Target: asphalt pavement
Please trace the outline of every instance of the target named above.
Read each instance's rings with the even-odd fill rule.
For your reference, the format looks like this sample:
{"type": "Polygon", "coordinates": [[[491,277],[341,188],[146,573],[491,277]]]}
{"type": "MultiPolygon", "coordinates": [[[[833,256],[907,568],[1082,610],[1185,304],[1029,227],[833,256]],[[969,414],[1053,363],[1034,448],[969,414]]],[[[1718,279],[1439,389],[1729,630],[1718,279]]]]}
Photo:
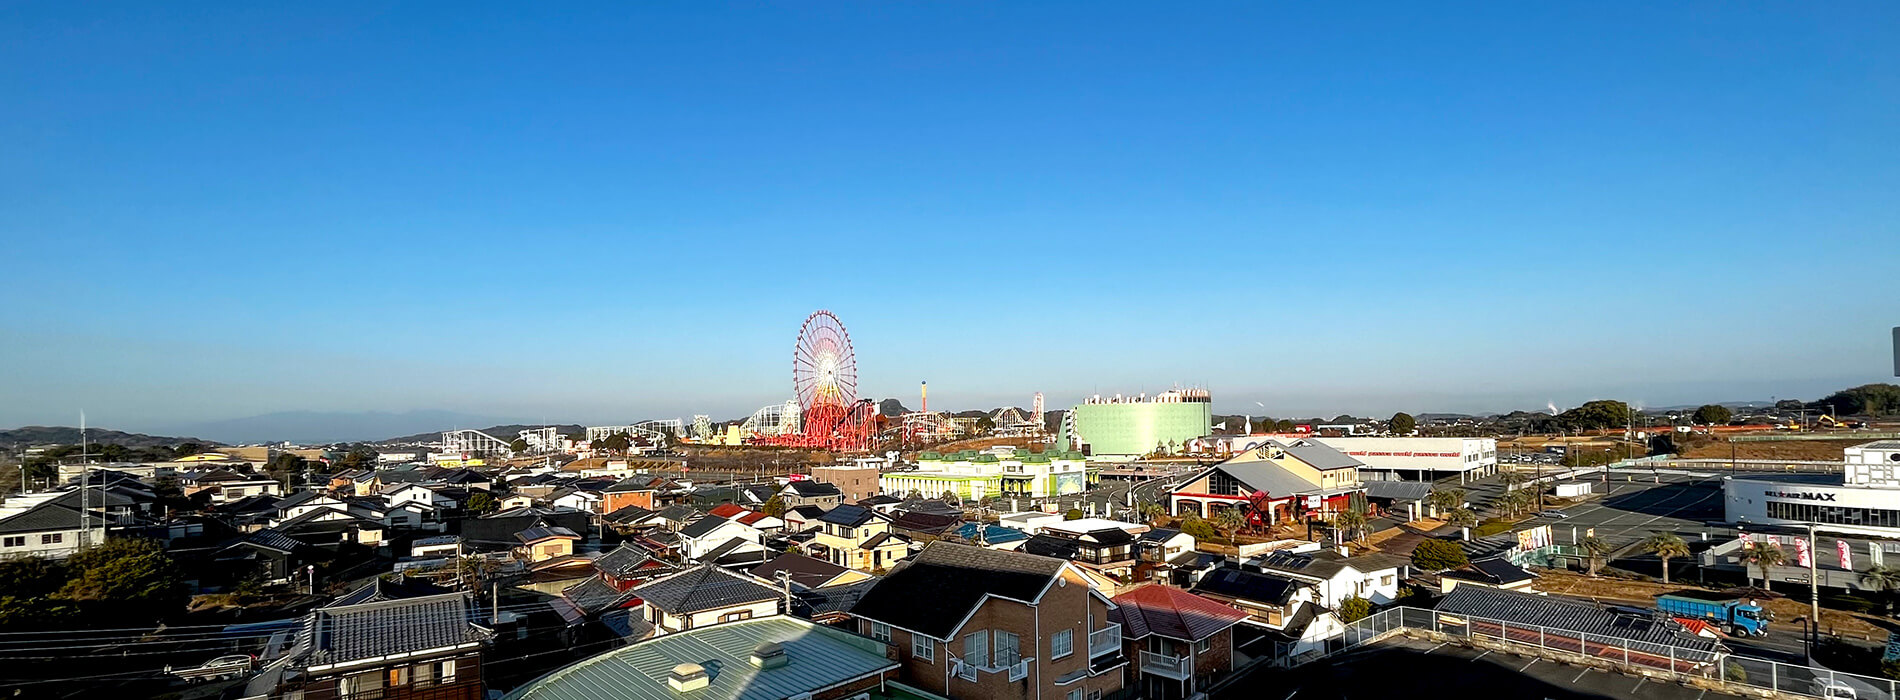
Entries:
{"type": "Polygon", "coordinates": [[[1625,697],[1637,700],[1708,700],[1735,696],[1518,655],[1402,637],[1396,637],[1324,660],[1288,670],[1264,669],[1252,672],[1212,693],[1213,700],[1270,700],[1379,699],[1410,697],[1483,698],[1490,700],[1575,700],[1625,697]]]}

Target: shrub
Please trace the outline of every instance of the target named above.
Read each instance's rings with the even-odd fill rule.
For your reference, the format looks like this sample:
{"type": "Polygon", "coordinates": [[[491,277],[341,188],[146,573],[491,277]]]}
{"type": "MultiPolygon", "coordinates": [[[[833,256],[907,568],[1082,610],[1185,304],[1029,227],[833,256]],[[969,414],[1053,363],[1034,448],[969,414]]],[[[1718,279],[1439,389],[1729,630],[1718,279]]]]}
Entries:
{"type": "Polygon", "coordinates": [[[1483,537],[1509,531],[1514,524],[1503,519],[1493,518],[1482,523],[1471,532],[1472,537],[1483,537]]]}
{"type": "Polygon", "coordinates": [[[1372,612],[1372,605],[1370,601],[1358,596],[1353,596],[1342,601],[1338,610],[1338,615],[1343,622],[1350,623],[1369,616],[1372,612]]]}
{"type": "Polygon", "coordinates": [[[1412,553],[1412,564],[1423,571],[1432,572],[1443,571],[1467,564],[1468,559],[1460,545],[1453,541],[1434,539],[1428,539],[1421,542],[1412,553]]]}
{"type": "Polygon", "coordinates": [[[1084,512],[1079,509],[1071,509],[1064,513],[1064,520],[1067,521],[1079,520],[1085,517],[1084,512]]]}
{"type": "Polygon", "coordinates": [[[1190,518],[1182,523],[1179,529],[1184,533],[1203,541],[1221,539],[1220,533],[1207,521],[1197,518],[1190,518]]]}

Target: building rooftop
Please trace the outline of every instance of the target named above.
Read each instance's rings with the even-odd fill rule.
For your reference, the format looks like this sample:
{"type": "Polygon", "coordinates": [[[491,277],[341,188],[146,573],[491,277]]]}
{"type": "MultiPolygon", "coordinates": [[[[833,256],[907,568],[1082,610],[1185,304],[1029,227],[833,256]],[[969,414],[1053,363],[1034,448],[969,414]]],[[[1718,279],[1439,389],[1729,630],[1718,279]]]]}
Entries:
{"type": "Polygon", "coordinates": [[[1673,646],[1713,653],[1719,647],[1716,640],[1694,635],[1666,616],[1651,612],[1636,614],[1625,609],[1601,607],[1595,604],[1555,599],[1539,595],[1479,586],[1458,586],[1444,596],[1436,607],[1439,612],[1457,614],[1618,638],[1636,642],[1673,646]]]}
{"type": "Polygon", "coordinates": [[[852,614],[945,640],[962,620],[988,595],[1026,602],[1035,601],[1068,563],[1064,560],[1017,552],[1000,551],[936,540],[910,559],[900,563],[859,601],[852,614]]]}
{"type": "Polygon", "coordinates": [[[885,644],[795,618],[771,616],[684,631],[643,641],[581,661],[522,686],[507,696],[509,700],[680,700],[774,700],[811,695],[859,678],[897,668],[897,663],[886,658],[885,644]],[[676,666],[694,664],[711,672],[708,687],[683,693],[672,689],[668,681],[676,666]],[[768,642],[781,646],[790,662],[769,670],[752,664],[752,652],[768,642]]]}
{"type": "Polygon", "coordinates": [[[310,666],[329,666],[481,643],[491,637],[488,631],[472,623],[473,611],[469,597],[461,592],[439,595],[317,609],[307,617],[301,642],[308,651],[307,661],[310,666]]]}
{"type": "Polygon", "coordinates": [[[631,591],[656,608],[675,614],[697,612],[782,598],[782,592],[764,584],[749,576],[732,572],[710,564],[703,564],[694,568],[634,587],[631,591]]]}
{"type": "Polygon", "coordinates": [[[1117,607],[1109,611],[1110,620],[1124,625],[1124,639],[1138,639],[1153,634],[1178,640],[1201,641],[1246,619],[1250,616],[1227,605],[1169,586],[1150,583],[1111,598],[1117,607]]]}

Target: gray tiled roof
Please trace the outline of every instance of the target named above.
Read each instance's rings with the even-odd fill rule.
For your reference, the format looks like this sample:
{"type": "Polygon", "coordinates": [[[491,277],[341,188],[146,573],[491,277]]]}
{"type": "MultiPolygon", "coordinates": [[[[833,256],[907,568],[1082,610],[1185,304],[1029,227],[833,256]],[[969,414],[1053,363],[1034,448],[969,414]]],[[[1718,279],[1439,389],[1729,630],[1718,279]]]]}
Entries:
{"type": "Polygon", "coordinates": [[[96,516],[88,515],[82,519],[79,510],[52,504],[42,504],[31,509],[0,521],[0,533],[41,532],[59,530],[78,530],[83,520],[88,529],[105,527],[105,522],[96,516]]]}
{"type": "Polygon", "coordinates": [[[780,598],[782,593],[749,577],[730,572],[708,563],[694,568],[635,587],[631,591],[652,606],[670,613],[679,614],[704,611],[780,598]]]}
{"type": "Polygon", "coordinates": [[[307,665],[339,664],[391,655],[435,650],[488,639],[490,635],[471,622],[473,611],[469,597],[461,592],[441,595],[318,609],[306,618],[304,634],[309,652],[307,665]]]}
{"type": "Polygon", "coordinates": [[[598,577],[588,577],[581,582],[562,590],[562,595],[576,607],[589,614],[596,614],[608,609],[618,607],[638,596],[631,591],[620,591],[598,577]]]}
{"type": "Polygon", "coordinates": [[[606,574],[617,577],[625,577],[633,574],[653,563],[666,564],[653,556],[650,551],[630,543],[624,543],[594,562],[597,569],[606,574]]]}

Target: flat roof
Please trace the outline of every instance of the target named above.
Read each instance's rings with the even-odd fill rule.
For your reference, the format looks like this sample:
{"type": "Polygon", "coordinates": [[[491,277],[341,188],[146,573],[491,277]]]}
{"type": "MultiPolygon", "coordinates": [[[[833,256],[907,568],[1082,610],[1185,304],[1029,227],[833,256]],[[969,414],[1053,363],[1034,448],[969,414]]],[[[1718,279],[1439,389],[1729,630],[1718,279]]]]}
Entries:
{"type": "Polygon", "coordinates": [[[686,695],[673,691],[666,680],[674,667],[686,663],[699,664],[712,674],[709,687],[689,693],[693,700],[777,700],[830,688],[867,675],[898,668],[896,663],[887,659],[881,643],[796,618],[773,616],[710,626],[661,636],[586,659],[522,686],[506,696],[510,700],[677,700],[686,695]],[[767,642],[781,643],[791,663],[771,670],[753,667],[749,657],[754,649],[767,642]]]}

